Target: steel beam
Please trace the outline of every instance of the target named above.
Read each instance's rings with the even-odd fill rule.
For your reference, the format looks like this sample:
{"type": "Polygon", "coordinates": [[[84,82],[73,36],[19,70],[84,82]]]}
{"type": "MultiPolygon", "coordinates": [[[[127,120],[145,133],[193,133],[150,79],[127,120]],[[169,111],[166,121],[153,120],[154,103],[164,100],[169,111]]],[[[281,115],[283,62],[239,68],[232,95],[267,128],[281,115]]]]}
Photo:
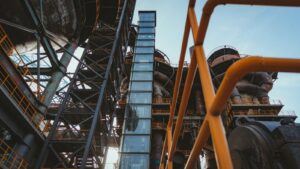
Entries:
{"type": "MultiPolygon", "coordinates": [[[[26,67],[26,69],[30,69],[29,70],[32,75],[38,75],[36,76],[41,75],[51,76],[52,74],[53,69],[49,67],[49,68],[47,67],[43,68],[39,68],[39,66],[35,67],[37,68],[33,67],[26,67]]],[[[25,67],[21,66],[17,68],[20,69],[22,72],[24,68],[25,67]]]]}
{"type": "Polygon", "coordinates": [[[62,64],[60,63],[56,54],[56,52],[53,48],[48,38],[44,27],[33,6],[32,2],[29,0],[22,0],[22,2],[26,9],[31,19],[33,24],[35,27],[41,43],[50,61],[53,68],[58,69],[63,71],[67,68],[62,64]]]}
{"type": "Polygon", "coordinates": [[[96,105],[94,117],[92,121],[91,127],[89,131],[88,138],[86,143],[84,152],[82,160],[82,165],[81,163],[80,169],[84,169],[85,168],[85,164],[87,160],[90,150],[93,138],[95,133],[96,127],[98,123],[99,116],[101,116],[101,107],[105,93],[108,80],[111,72],[111,68],[114,60],[115,53],[118,47],[120,40],[121,32],[124,22],[125,19],[124,18],[127,11],[128,3],[129,0],[125,0],[124,5],[123,3],[122,11],[120,19],[115,36],[115,37],[112,50],[110,54],[109,62],[108,62],[105,74],[104,80],[102,84],[97,102],[97,105],[96,105]]]}
{"type": "MultiPolygon", "coordinates": [[[[44,99],[43,100],[43,104],[47,106],[49,106],[53,97],[54,96],[59,85],[62,79],[65,75],[66,71],[66,69],[63,70],[65,71],[57,70],[52,74],[51,80],[48,83],[42,95],[44,99]]],[[[68,67],[69,64],[72,58],[73,57],[69,54],[71,53],[72,55],[75,51],[77,47],[77,43],[76,42],[72,42],[72,44],[69,44],[67,48],[68,52],[64,52],[60,60],[60,63],[65,66],[63,67],[68,67]]],[[[43,112],[45,112],[44,110],[43,112]]]]}
{"type": "MultiPolygon", "coordinates": [[[[45,141],[41,150],[40,155],[37,160],[35,164],[34,169],[39,169],[43,166],[47,156],[48,152],[49,145],[55,134],[57,128],[59,124],[59,120],[64,110],[68,100],[70,96],[71,89],[70,85],[71,86],[76,82],[76,78],[74,77],[71,80],[69,87],[67,90],[65,97],[58,110],[56,114],[54,122],[49,132],[49,134],[45,140],[45,141]]],[[[77,74],[80,69],[80,65],[79,67],[78,65],[74,73],[74,76],[77,74]]],[[[86,52],[88,51],[85,50],[82,55],[82,56],[86,55],[86,52]]],[[[83,61],[84,57],[82,57],[81,56],[80,61],[83,61]]],[[[56,153],[54,149],[52,147],[51,150],[55,153],[56,153]]]]}

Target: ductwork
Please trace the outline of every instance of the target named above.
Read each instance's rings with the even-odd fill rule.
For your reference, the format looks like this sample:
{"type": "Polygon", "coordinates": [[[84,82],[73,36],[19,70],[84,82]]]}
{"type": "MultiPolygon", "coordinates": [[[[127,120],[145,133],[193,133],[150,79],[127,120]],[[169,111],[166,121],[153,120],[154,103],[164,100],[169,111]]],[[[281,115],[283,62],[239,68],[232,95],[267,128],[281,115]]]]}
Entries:
{"type": "Polygon", "coordinates": [[[154,83],[153,87],[154,91],[154,98],[158,99],[161,98],[168,98],[170,97],[170,93],[166,90],[167,89],[163,87],[160,83],[155,80],[154,83]]]}
{"type": "MultiPolygon", "coordinates": [[[[243,77],[242,79],[238,81],[233,90],[231,94],[231,101],[235,104],[269,104],[269,98],[268,94],[271,90],[273,86],[273,79],[277,79],[277,73],[259,72],[251,72],[243,77]]],[[[208,62],[212,71],[213,81],[217,89],[222,81],[228,68],[235,62],[239,59],[239,54],[236,49],[230,48],[226,46],[223,48],[221,48],[212,53],[208,60],[208,62]]]]}
{"type": "Polygon", "coordinates": [[[174,89],[173,88],[173,83],[171,79],[166,75],[158,71],[155,71],[154,73],[154,77],[155,81],[157,81],[162,82],[160,83],[164,85],[163,86],[170,90],[174,89]]]}

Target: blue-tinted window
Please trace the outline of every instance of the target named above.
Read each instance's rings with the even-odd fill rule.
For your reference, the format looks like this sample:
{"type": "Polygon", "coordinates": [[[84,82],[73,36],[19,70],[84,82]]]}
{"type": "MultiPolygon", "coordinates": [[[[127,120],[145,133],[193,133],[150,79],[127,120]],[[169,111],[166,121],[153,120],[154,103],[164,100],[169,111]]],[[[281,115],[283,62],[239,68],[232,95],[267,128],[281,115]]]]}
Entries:
{"type": "Polygon", "coordinates": [[[152,71],[153,69],[153,63],[135,63],[133,66],[133,70],[136,71],[152,71]]]}
{"type": "Polygon", "coordinates": [[[149,168],[149,155],[143,154],[122,154],[121,157],[121,161],[120,168],[123,169],[145,169],[149,168]]]}
{"type": "Polygon", "coordinates": [[[155,44],[154,40],[140,40],[136,42],[136,46],[154,46],[155,44]]]}
{"type": "Polygon", "coordinates": [[[122,150],[122,152],[149,152],[149,148],[150,148],[149,144],[150,140],[150,136],[136,136],[124,135],[123,145],[122,150]]]}
{"type": "Polygon", "coordinates": [[[140,20],[139,25],[141,27],[154,27],[155,25],[155,23],[153,22],[141,22],[140,20]]]}
{"type": "Polygon", "coordinates": [[[129,96],[129,98],[128,102],[131,103],[142,103],[140,104],[153,103],[151,102],[152,100],[152,93],[148,92],[149,93],[142,92],[144,93],[137,93],[131,92],[129,96]]]}
{"type": "Polygon", "coordinates": [[[139,33],[155,33],[155,32],[154,28],[139,28],[139,33]]]}
{"type": "Polygon", "coordinates": [[[140,13],[140,21],[154,21],[155,19],[155,13],[140,13]]]}
{"type": "Polygon", "coordinates": [[[134,62],[153,62],[153,54],[136,54],[134,58],[134,62]]]}
{"type": "Polygon", "coordinates": [[[154,53],[154,48],[152,47],[136,47],[135,49],[135,53],[154,53]]]}
{"type": "Polygon", "coordinates": [[[152,80],[153,78],[153,73],[151,72],[133,72],[131,78],[131,80],[142,80],[140,81],[145,80],[152,80]]]}
{"type": "MultiPolygon", "coordinates": [[[[127,118],[125,122],[125,134],[150,134],[151,128],[151,120],[147,119],[141,119],[137,117],[132,117],[134,118],[127,118]]],[[[132,116],[134,116],[133,114],[132,116]]],[[[132,112],[131,113],[132,115],[132,112]]]]}
{"type": "Polygon", "coordinates": [[[152,82],[139,82],[133,81],[132,83],[131,81],[130,90],[133,91],[152,91],[152,82]]]}
{"type": "Polygon", "coordinates": [[[137,40],[138,39],[154,39],[155,37],[155,35],[153,34],[138,34],[137,40]]]}
{"type": "MultiPolygon", "coordinates": [[[[131,110],[136,112],[135,115],[139,118],[151,118],[151,105],[138,105],[130,104],[131,108],[131,110]]],[[[125,113],[126,118],[130,118],[132,116],[131,112],[130,112],[126,110],[126,115],[125,113]]]]}

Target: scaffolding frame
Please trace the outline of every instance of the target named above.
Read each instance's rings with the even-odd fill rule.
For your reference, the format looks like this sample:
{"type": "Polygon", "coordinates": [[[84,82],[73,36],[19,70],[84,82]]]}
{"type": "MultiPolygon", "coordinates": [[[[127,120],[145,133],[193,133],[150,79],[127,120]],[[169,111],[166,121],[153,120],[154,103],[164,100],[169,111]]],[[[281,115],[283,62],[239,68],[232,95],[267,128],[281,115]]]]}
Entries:
{"type": "Polygon", "coordinates": [[[106,123],[102,121],[107,114],[111,114],[111,109],[114,105],[117,99],[113,99],[108,100],[111,96],[118,97],[119,83],[121,76],[117,68],[120,67],[122,68],[127,49],[130,32],[131,23],[135,4],[135,0],[125,0],[121,5],[121,9],[116,22],[116,27],[107,24],[103,22],[99,22],[90,36],[87,44],[71,81],[68,90],[64,93],[64,97],[55,115],[53,124],[49,134],[44,143],[39,159],[36,163],[35,168],[41,168],[44,164],[49,148],[57,154],[62,153],[56,144],[62,143],[71,143],[77,146],[59,162],[51,167],[78,167],[82,169],[88,167],[96,168],[101,166],[105,160],[99,159],[107,152],[103,152],[103,147],[108,146],[101,143],[101,139],[109,129],[106,123]],[[87,85],[89,89],[96,91],[82,95],[78,94],[77,90],[85,90],[87,85]],[[73,134],[74,138],[58,138],[69,132],[73,134]],[[80,114],[71,111],[77,108],[80,114]],[[86,126],[79,129],[75,126],[86,126]],[[103,111],[103,105],[105,108],[108,111],[103,111]],[[105,105],[112,105],[106,108],[105,105]],[[81,118],[77,119],[79,115],[81,118]]]}

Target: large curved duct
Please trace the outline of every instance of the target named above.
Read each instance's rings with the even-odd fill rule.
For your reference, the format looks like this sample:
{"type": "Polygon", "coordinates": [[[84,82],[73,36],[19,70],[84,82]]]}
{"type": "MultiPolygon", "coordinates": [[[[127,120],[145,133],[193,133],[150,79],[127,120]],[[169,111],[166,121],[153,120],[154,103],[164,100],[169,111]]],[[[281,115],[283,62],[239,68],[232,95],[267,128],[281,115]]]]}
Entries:
{"type": "MultiPolygon", "coordinates": [[[[255,72],[248,74],[239,81],[232,92],[231,98],[233,103],[237,104],[249,102],[249,100],[253,100],[253,103],[257,104],[261,103],[264,104],[269,103],[269,98],[268,94],[271,90],[273,86],[273,80],[277,76],[273,77],[274,73],[262,72],[255,72]]],[[[215,86],[218,87],[220,84],[225,74],[227,69],[235,62],[240,59],[239,53],[233,48],[224,46],[226,47],[219,49],[212,53],[208,60],[211,70],[215,86]]]]}
{"type": "Polygon", "coordinates": [[[154,89],[154,98],[159,98],[157,99],[161,98],[165,98],[166,96],[166,98],[170,97],[170,93],[166,90],[164,86],[162,86],[159,82],[155,80],[154,83],[153,87],[154,89]]]}
{"type": "Polygon", "coordinates": [[[173,86],[173,81],[166,75],[158,71],[155,71],[154,74],[154,78],[157,82],[158,81],[166,87],[167,89],[172,90],[173,86]]]}
{"type": "MultiPolygon", "coordinates": [[[[42,0],[44,1],[36,0],[32,0],[32,3],[38,15],[41,16],[41,11],[43,11],[41,20],[44,26],[49,32],[53,40],[59,43],[60,47],[66,45],[69,40],[76,39],[82,42],[88,37],[96,23],[96,19],[100,20],[109,24],[114,24],[119,9],[118,0],[95,0],[91,1],[77,0],[42,0]],[[42,5],[39,3],[42,2],[42,5]]],[[[1,19],[27,28],[35,30],[30,17],[27,13],[25,6],[18,0],[12,0],[8,1],[4,0],[0,0],[0,4],[6,4],[0,6],[0,13],[1,19]]],[[[34,34],[11,26],[3,25],[10,38],[14,43],[20,53],[32,50],[36,48],[36,39],[34,34]]],[[[59,47],[53,43],[54,48],[58,49],[59,47]]]]}
{"type": "Polygon", "coordinates": [[[269,122],[249,122],[248,124],[244,124],[238,127],[231,132],[228,141],[229,146],[233,163],[235,169],[299,169],[300,163],[300,155],[299,157],[300,149],[299,143],[300,135],[300,128],[299,124],[293,123],[285,124],[281,122],[267,121],[269,122]]]}

